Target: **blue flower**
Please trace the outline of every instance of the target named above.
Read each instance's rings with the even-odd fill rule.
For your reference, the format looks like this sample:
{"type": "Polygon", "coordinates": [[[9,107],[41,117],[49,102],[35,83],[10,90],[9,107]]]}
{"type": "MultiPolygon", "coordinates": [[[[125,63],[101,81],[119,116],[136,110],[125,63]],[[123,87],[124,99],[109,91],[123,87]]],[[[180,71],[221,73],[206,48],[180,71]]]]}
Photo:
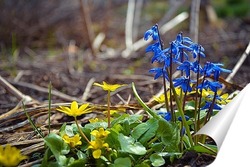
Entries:
{"type": "Polygon", "coordinates": [[[191,70],[196,73],[200,72],[198,73],[201,73],[203,70],[201,66],[197,60],[194,62],[192,62],[191,70]]]}
{"type": "Polygon", "coordinates": [[[161,115],[166,121],[170,121],[171,119],[171,113],[169,112],[164,112],[160,111],[162,112],[158,112],[158,115],[161,115]]]}
{"type": "Polygon", "coordinates": [[[176,87],[180,86],[184,92],[188,92],[186,91],[191,92],[192,90],[192,89],[190,85],[190,79],[186,77],[182,76],[182,77],[174,79],[173,81],[174,83],[174,87],[176,87]]]}
{"type": "MultiPolygon", "coordinates": [[[[190,118],[188,117],[190,116],[184,115],[187,122],[190,118]]],[[[182,121],[182,117],[180,115],[178,118],[179,121],[182,121]]]]}
{"type": "Polygon", "coordinates": [[[205,71],[204,71],[206,76],[211,76],[211,74],[214,74],[214,80],[218,81],[219,79],[220,73],[223,72],[229,73],[232,71],[230,70],[225,69],[220,67],[224,65],[220,63],[215,63],[207,62],[204,67],[205,71]]]}
{"type": "Polygon", "coordinates": [[[192,63],[188,61],[184,61],[184,62],[180,64],[181,65],[177,67],[177,70],[180,70],[185,72],[187,77],[191,76],[190,75],[190,70],[193,64],[192,63]]]}
{"type": "Polygon", "coordinates": [[[166,68],[159,67],[155,67],[157,68],[153,68],[149,70],[149,73],[155,73],[154,79],[156,80],[157,79],[162,76],[165,76],[166,79],[169,80],[167,73],[165,69],[166,68]]]}
{"type": "MultiPolygon", "coordinates": [[[[202,110],[209,109],[211,107],[212,103],[213,102],[207,102],[206,100],[205,105],[200,109],[202,110]]],[[[217,110],[221,110],[222,108],[218,105],[215,103],[214,104],[213,109],[217,110]]]]}
{"type": "Polygon", "coordinates": [[[179,44],[186,44],[184,45],[189,44],[189,45],[193,44],[193,41],[188,37],[183,37],[183,34],[182,33],[178,33],[178,36],[177,34],[175,42],[179,44]]]}
{"type": "Polygon", "coordinates": [[[208,88],[212,90],[213,92],[217,92],[217,89],[222,88],[222,85],[217,81],[213,81],[205,80],[203,84],[202,83],[198,85],[198,89],[202,90],[200,89],[206,89],[207,91],[208,88]]]}
{"type": "Polygon", "coordinates": [[[183,45],[182,45],[178,43],[173,42],[169,45],[171,45],[171,51],[174,56],[175,54],[175,59],[178,60],[184,60],[184,56],[187,61],[188,59],[188,54],[184,51],[183,50],[183,45]]]}
{"type": "Polygon", "coordinates": [[[204,53],[202,53],[206,50],[200,45],[195,43],[189,46],[191,48],[193,56],[193,58],[195,58],[199,56],[206,57],[204,53]]]}
{"type": "Polygon", "coordinates": [[[155,25],[150,29],[145,32],[144,36],[144,40],[148,40],[151,35],[153,39],[154,40],[158,40],[159,38],[158,29],[158,25],[157,24],[155,25]]]}

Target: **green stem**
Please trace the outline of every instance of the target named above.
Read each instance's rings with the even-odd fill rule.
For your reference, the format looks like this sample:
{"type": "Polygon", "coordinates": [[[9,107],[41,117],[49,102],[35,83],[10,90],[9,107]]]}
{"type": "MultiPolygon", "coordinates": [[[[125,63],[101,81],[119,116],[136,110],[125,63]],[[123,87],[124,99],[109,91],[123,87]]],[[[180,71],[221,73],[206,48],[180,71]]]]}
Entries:
{"type": "Polygon", "coordinates": [[[172,84],[170,85],[174,95],[177,106],[182,119],[182,121],[187,133],[187,135],[191,144],[191,147],[195,146],[194,145],[192,137],[190,131],[190,129],[185,118],[184,112],[182,108],[182,106],[179,99],[178,100],[178,96],[173,85],[172,84]]]}
{"type": "Polygon", "coordinates": [[[38,133],[43,139],[44,137],[43,133],[37,128],[37,127],[34,123],[30,116],[26,110],[24,103],[22,101],[22,106],[27,117],[29,121],[29,122],[37,134],[38,133]]]}
{"type": "Polygon", "coordinates": [[[156,137],[155,137],[149,141],[148,144],[149,145],[150,145],[159,139],[156,137]]]}
{"type": "Polygon", "coordinates": [[[132,89],[137,100],[143,108],[147,113],[149,115],[153,117],[154,118],[159,119],[157,120],[161,119],[161,116],[158,115],[149,108],[143,101],[138,94],[136,88],[135,89],[135,85],[132,81],[132,85],[131,83],[132,87],[132,89]]]}
{"type": "Polygon", "coordinates": [[[110,118],[110,102],[111,104],[110,99],[110,91],[108,91],[107,98],[107,110],[108,108],[107,114],[108,124],[108,128],[112,127],[111,126],[111,125],[110,121],[111,123],[110,118]]]}
{"type": "Polygon", "coordinates": [[[49,93],[48,98],[49,102],[48,107],[48,123],[49,125],[48,124],[49,129],[49,133],[50,135],[51,125],[51,92],[52,86],[50,81],[49,86],[49,93]]]}
{"type": "Polygon", "coordinates": [[[78,124],[77,118],[75,116],[74,119],[75,117],[75,122],[79,131],[81,135],[87,142],[88,143],[90,144],[90,142],[88,138],[86,136],[82,131],[78,124]]]}
{"type": "Polygon", "coordinates": [[[168,99],[167,94],[166,81],[165,75],[163,71],[163,84],[164,90],[165,104],[166,108],[168,112],[170,111],[168,99]]]}
{"type": "Polygon", "coordinates": [[[210,106],[206,116],[205,123],[207,123],[210,119],[212,115],[212,110],[213,110],[216,99],[217,93],[217,89],[214,93],[214,96],[212,101],[211,106],[210,106]]]}

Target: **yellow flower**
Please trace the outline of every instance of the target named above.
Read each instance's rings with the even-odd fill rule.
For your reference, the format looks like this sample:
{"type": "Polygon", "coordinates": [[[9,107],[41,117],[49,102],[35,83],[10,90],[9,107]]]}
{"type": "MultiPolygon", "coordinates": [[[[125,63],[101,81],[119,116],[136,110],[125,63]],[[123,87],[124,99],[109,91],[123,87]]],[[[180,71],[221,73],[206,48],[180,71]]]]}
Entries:
{"type": "MultiPolygon", "coordinates": [[[[116,113],[123,112],[127,111],[125,110],[110,110],[110,115],[112,115],[116,113]]],[[[102,113],[107,114],[108,111],[105,111],[102,113]]]]}
{"type": "Polygon", "coordinates": [[[70,116],[76,117],[82,115],[82,114],[86,114],[91,112],[91,108],[88,108],[89,104],[88,103],[81,105],[78,109],[78,103],[75,101],[74,100],[71,104],[71,105],[70,109],[69,107],[59,106],[59,108],[57,108],[57,110],[66,114],[70,116]]]}
{"type": "Polygon", "coordinates": [[[92,149],[93,150],[92,154],[95,159],[99,159],[101,155],[102,151],[101,149],[103,148],[107,148],[108,150],[109,146],[108,143],[104,143],[104,141],[99,139],[97,139],[95,140],[90,142],[90,147],[89,145],[88,149],[92,149]]]}
{"type": "Polygon", "coordinates": [[[161,103],[165,103],[165,95],[163,94],[162,93],[159,97],[155,96],[153,98],[155,101],[161,104],[161,103]]]}
{"type": "Polygon", "coordinates": [[[114,91],[123,86],[125,86],[125,84],[120,85],[122,84],[112,84],[114,85],[108,84],[104,81],[103,80],[103,84],[95,83],[94,84],[95,86],[99,86],[100,87],[104,90],[107,91],[112,91],[110,92],[114,91]]]}
{"type": "Polygon", "coordinates": [[[90,121],[88,122],[92,123],[99,122],[99,119],[97,118],[92,118],[88,120],[90,121]]]}
{"type": "MultiPolygon", "coordinates": [[[[163,94],[162,93],[159,97],[155,96],[154,95],[153,99],[160,104],[163,103],[165,103],[165,95],[163,94]]],[[[179,88],[175,88],[176,93],[179,97],[181,93],[181,88],[177,87],[179,88]]],[[[169,92],[168,90],[167,95],[168,101],[170,98],[170,90],[169,92]]]]}
{"type": "Polygon", "coordinates": [[[99,130],[93,130],[90,134],[94,136],[95,136],[96,139],[103,139],[107,137],[109,133],[110,134],[111,133],[107,130],[104,130],[104,128],[99,128],[99,130]]]}
{"type": "Polygon", "coordinates": [[[70,147],[74,148],[75,147],[78,145],[81,145],[82,144],[81,140],[81,136],[80,138],[79,134],[77,134],[72,137],[71,137],[66,134],[64,134],[62,138],[63,138],[64,142],[70,145],[70,147]]]}
{"type": "Polygon", "coordinates": [[[23,160],[28,158],[27,156],[21,155],[21,154],[20,150],[15,147],[10,147],[12,146],[8,144],[3,148],[0,144],[0,166],[2,165],[7,167],[16,166],[23,160]]]}

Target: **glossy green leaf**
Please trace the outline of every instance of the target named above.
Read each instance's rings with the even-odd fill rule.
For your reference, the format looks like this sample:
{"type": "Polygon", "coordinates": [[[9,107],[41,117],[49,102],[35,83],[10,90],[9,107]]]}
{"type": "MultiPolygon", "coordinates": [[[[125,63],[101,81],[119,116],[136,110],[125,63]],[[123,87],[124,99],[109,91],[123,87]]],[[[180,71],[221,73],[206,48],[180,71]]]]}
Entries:
{"type": "Polygon", "coordinates": [[[131,167],[131,161],[129,157],[124,157],[126,158],[117,158],[114,162],[114,163],[113,167],[131,167]]]}
{"type": "Polygon", "coordinates": [[[70,149],[68,145],[69,144],[66,144],[60,136],[56,134],[52,133],[50,134],[44,138],[45,144],[48,146],[55,157],[57,161],[60,165],[65,165],[67,162],[68,161],[65,155],[69,153],[70,149]]]}
{"type": "Polygon", "coordinates": [[[165,164],[165,160],[162,158],[163,157],[159,155],[155,153],[156,154],[152,154],[150,157],[150,159],[152,166],[156,167],[161,166],[165,164]]]}
{"type": "Polygon", "coordinates": [[[150,119],[144,123],[142,123],[135,127],[131,134],[133,138],[136,138],[134,139],[138,140],[143,144],[147,142],[149,140],[156,135],[156,132],[158,128],[158,120],[156,118],[152,118],[150,119]]]}
{"type": "Polygon", "coordinates": [[[178,124],[171,123],[162,119],[160,120],[159,121],[159,127],[157,131],[157,133],[161,139],[163,144],[165,145],[168,152],[178,152],[179,149],[178,146],[180,142],[180,134],[179,129],[177,125],[178,124]]]}
{"type": "Polygon", "coordinates": [[[126,136],[124,136],[124,135],[120,133],[118,136],[118,139],[120,143],[121,149],[122,151],[127,152],[133,154],[139,155],[143,155],[146,154],[146,149],[140,142],[136,142],[134,138],[126,136]]]}

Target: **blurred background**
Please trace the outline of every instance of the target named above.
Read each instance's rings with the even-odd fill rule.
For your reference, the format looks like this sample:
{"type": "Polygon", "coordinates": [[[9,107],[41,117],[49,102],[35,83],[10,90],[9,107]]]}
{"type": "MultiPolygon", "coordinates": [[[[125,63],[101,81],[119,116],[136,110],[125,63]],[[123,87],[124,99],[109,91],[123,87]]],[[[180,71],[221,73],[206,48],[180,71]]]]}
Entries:
{"type": "MultiPolygon", "coordinates": [[[[155,91],[161,87],[157,81],[152,81],[153,85],[147,84],[146,79],[153,77],[147,72],[151,68],[150,59],[151,55],[145,55],[145,43],[137,43],[143,36],[145,31],[155,24],[166,28],[162,36],[165,46],[176,37],[177,33],[183,32],[184,36],[189,36],[204,47],[207,56],[206,61],[225,63],[225,68],[232,69],[245,51],[250,39],[250,0],[244,0],[130,0],[41,0],[0,0],[0,75],[20,90],[41,100],[46,99],[36,87],[47,88],[50,80],[55,89],[68,95],[78,97],[83,94],[88,83],[93,79],[97,82],[105,80],[109,82],[128,83],[139,80],[141,85],[140,91],[146,91],[145,99],[149,99],[155,91]]],[[[247,58],[231,82],[244,86],[250,81],[249,57],[247,58]]],[[[16,101],[15,97],[3,97],[8,91],[0,86],[0,102],[6,106],[10,101],[16,101]]],[[[98,102],[98,95],[94,96],[95,90],[83,100],[98,102]]]]}

